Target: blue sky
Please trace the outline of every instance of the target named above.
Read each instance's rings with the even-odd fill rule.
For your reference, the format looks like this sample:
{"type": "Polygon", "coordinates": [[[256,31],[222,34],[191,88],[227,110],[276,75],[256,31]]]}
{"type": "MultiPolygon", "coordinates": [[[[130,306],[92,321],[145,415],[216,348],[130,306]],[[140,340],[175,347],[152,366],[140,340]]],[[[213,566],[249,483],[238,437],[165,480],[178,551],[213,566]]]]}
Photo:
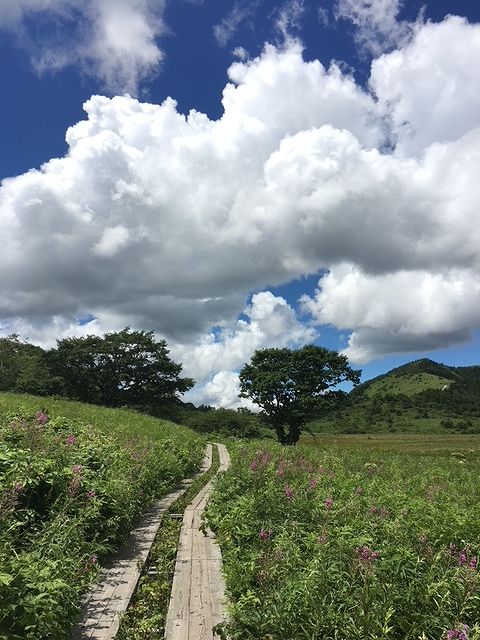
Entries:
{"type": "Polygon", "coordinates": [[[199,383],[190,396],[195,401],[236,407],[237,371],[256,348],[316,343],[346,352],[367,379],[411,359],[427,356],[455,366],[480,363],[480,308],[476,163],[480,157],[480,74],[474,61],[480,52],[480,5],[472,0],[371,0],[361,3],[350,0],[175,0],[21,0],[0,8],[0,75],[3,90],[0,105],[0,177],[6,179],[0,188],[0,233],[6,246],[0,261],[0,335],[16,332],[42,345],[52,344],[57,337],[119,329],[126,325],[153,330],[168,340],[173,355],[199,383]]]}

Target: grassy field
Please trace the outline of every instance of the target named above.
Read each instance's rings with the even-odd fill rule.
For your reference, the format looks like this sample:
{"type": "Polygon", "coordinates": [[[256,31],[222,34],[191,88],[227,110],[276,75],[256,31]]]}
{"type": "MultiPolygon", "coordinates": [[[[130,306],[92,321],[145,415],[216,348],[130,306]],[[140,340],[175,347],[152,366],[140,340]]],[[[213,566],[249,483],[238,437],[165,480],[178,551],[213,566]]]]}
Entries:
{"type": "Polygon", "coordinates": [[[321,436],[317,445],[284,448],[259,442],[235,449],[231,469],[218,482],[206,516],[222,548],[227,587],[232,603],[228,636],[233,640],[407,640],[480,640],[480,577],[477,569],[480,551],[480,496],[478,488],[479,437],[426,437],[386,436],[321,436]]]}
{"type": "Polygon", "coordinates": [[[443,434],[414,434],[410,433],[394,434],[348,434],[344,435],[332,434],[305,435],[301,436],[300,445],[321,449],[333,447],[340,452],[343,449],[382,452],[380,451],[406,453],[413,455],[430,455],[434,454],[447,455],[458,452],[463,453],[466,457],[480,457],[480,434],[469,434],[465,435],[453,434],[443,434]]]}
{"type": "Polygon", "coordinates": [[[114,409],[73,401],[54,398],[47,398],[22,394],[0,393],[0,416],[9,413],[15,413],[22,409],[32,412],[37,411],[42,408],[53,415],[66,417],[70,420],[78,420],[84,423],[94,425],[96,429],[112,434],[119,438],[132,439],[145,437],[153,441],[159,441],[173,437],[180,440],[189,440],[193,435],[191,431],[173,423],[133,411],[125,409],[114,409]]]}
{"type": "Polygon", "coordinates": [[[67,640],[79,610],[82,594],[97,574],[99,566],[126,538],[140,516],[156,498],[166,494],[184,478],[192,475],[198,468],[203,455],[204,438],[183,427],[128,411],[108,409],[53,399],[0,394],[0,640],[67,640]]]}

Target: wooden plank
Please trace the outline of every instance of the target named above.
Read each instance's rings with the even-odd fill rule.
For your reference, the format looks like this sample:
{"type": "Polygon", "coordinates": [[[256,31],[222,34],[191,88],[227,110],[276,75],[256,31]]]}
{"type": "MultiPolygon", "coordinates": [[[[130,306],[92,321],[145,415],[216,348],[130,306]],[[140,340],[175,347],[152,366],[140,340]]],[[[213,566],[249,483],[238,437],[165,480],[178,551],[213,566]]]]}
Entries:
{"type": "MultiPolygon", "coordinates": [[[[144,516],[139,525],[132,533],[127,544],[123,546],[111,564],[102,570],[97,584],[93,585],[85,598],[81,616],[72,633],[72,640],[113,640],[118,630],[122,614],[126,611],[159,528],[164,512],[187,491],[188,481],[182,481],[182,487],[161,499],[144,516]]],[[[207,445],[202,465],[203,473],[210,468],[212,459],[212,445],[207,445]]],[[[191,557],[191,549],[186,548],[185,554],[191,557]]],[[[192,544],[187,539],[185,545],[192,544]]]]}
{"type": "MultiPolygon", "coordinates": [[[[202,515],[213,488],[213,481],[210,481],[195,497],[185,510],[176,562],[175,574],[167,618],[165,636],[166,640],[214,640],[213,627],[226,620],[225,605],[225,585],[222,570],[221,552],[211,532],[205,535],[202,525],[202,515]],[[189,598],[188,603],[188,614],[185,608],[187,593],[189,598]],[[190,554],[187,558],[187,546],[190,554]],[[186,583],[188,577],[191,583],[186,583]],[[187,539],[189,544],[184,544],[187,539]]],[[[219,470],[223,471],[228,468],[230,460],[225,446],[217,444],[220,464],[219,470]]]]}

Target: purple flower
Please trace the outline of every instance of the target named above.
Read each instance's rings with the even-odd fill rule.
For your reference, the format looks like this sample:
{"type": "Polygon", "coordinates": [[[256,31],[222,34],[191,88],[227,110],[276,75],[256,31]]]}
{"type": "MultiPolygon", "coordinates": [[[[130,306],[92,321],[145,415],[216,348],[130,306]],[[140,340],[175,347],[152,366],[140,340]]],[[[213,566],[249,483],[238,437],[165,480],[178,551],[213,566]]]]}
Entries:
{"type": "Polygon", "coordinates": [[[359,486],[358,485],[355,489],[354,493],[357,495],[361,495],[363,493],[363,489],[359,486]]]}
{"type": "Polygon", "coordinates": [[[328,509],[329,509],[333,506],[333,502],[334,502],[332,498],[331,497],[327,497],[324,502],[325,507],[328,509]]]}
{"type": "Polygon", "coordinates": [[[293,496],[293,491],[289,485],[286,485],[284,491],[285,496],[289,499],[291,499],[293,496]]]}
{"type": "Polygon", "coordinates": [[[86,572],[90,571],[94,565],[96,565],[98,560],[97,555],[93,554],[93,555],[89,557],[84,566],[84,567],[83,571],[86,572]]]}
{"type": "Polygon", "coordinates": [[[260,530],[259,535],[260,539],[265,541],[266,540],[270,539],[271,535],[272,535],[273,531],[272,529],[266,530],[262,527],[260,530]]]}
{"type": "Polygon", "coordinates": [[[462,624],[458,627],[454,629],[448,630],[446,633],[446,640],[468,640],[468,633],[469,629],[467,625],[462,624]]]}
{"type": "Polygon", "coordinates": [[[250,470],[252,471],[256,471],[258,464],[256,460],[253,460],[251,464],[250,465],[250,470]]]}
{"type": "Polygon", "coordinates": [[[376,506],[372,505],[369,509],[368,512],[371,516],[372,515],[376,513],[377,513],[378,509],[376,506]]]}
{"type": "Polygon", "coordinates": [[[24,488],[24,486],[22,483],[18,482],[14,484],[14,493],[18,494],[22,492],[24,488]]]}
{"type": "Polygon", "coordinates": [[[318,480],[314,478],[311,478],[309,484],[309,485],[312,490],[316,488],[318,483],[318,480]]]}
{"type": "Polygon", "coordinates": [[[65,443],[69,446],[73,446],[76,442],[76,437],[72,434],[70,434],[66,439],[65,443]]]}
{"type": "Polygon", "coordinates": [[[75,474],[82,474],[83,470],[83,467],[80,465],[76,465],[72,466],[72,473],[75,474]]]}
{"type": "Polygon", "coordinates": [[[476,556],[474,556],[470,559],[469,566],[471,569],[475,569],[477,568],[478,560],[476,556]]]}
{"type": "Polygon", "coordinates": [[[92,498],[96,497],[96,491],[93,489],[89,489],[86,494],[87,498],[90,499],[94,499],[92,498]]]}
{"type": "Polygon", "coordinates": [[[387,517],[390,515],[390,511],[387,508],[383,507],[382,507],[379,512],[380,516],[383,518],[387,517]]]}
{"type": "Polygon", "coordinates": [[[49,419],[48,415],[42,411],[38,411],[36,414],[36,420],[38,424],[43,425],[47,423],[49,419]]]}
{"type": "Polygon", "coordinates": [[[361,562],[365,564],[369,564],[376,560],[380,557],[380,553],[372,550],[366,545],[359,547],[355,550],[358,558],[361,562]]]}

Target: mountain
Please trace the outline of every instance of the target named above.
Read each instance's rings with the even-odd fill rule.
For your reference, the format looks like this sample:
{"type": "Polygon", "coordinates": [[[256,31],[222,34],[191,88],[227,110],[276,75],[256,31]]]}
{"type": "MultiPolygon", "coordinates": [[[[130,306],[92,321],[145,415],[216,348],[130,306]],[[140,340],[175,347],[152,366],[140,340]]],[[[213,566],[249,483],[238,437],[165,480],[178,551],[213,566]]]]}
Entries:
{"type": "Polygon", "coordinates": [[[310,424],[309,429],[318,432],[358,433],[366,432],[455,433],[480,433],[480,366],[460,367],[453,367],[438,363],[428,359],[420,359],[401,366],[361,384],[350,392],[343,407],[324,414],[310,424]]]}

